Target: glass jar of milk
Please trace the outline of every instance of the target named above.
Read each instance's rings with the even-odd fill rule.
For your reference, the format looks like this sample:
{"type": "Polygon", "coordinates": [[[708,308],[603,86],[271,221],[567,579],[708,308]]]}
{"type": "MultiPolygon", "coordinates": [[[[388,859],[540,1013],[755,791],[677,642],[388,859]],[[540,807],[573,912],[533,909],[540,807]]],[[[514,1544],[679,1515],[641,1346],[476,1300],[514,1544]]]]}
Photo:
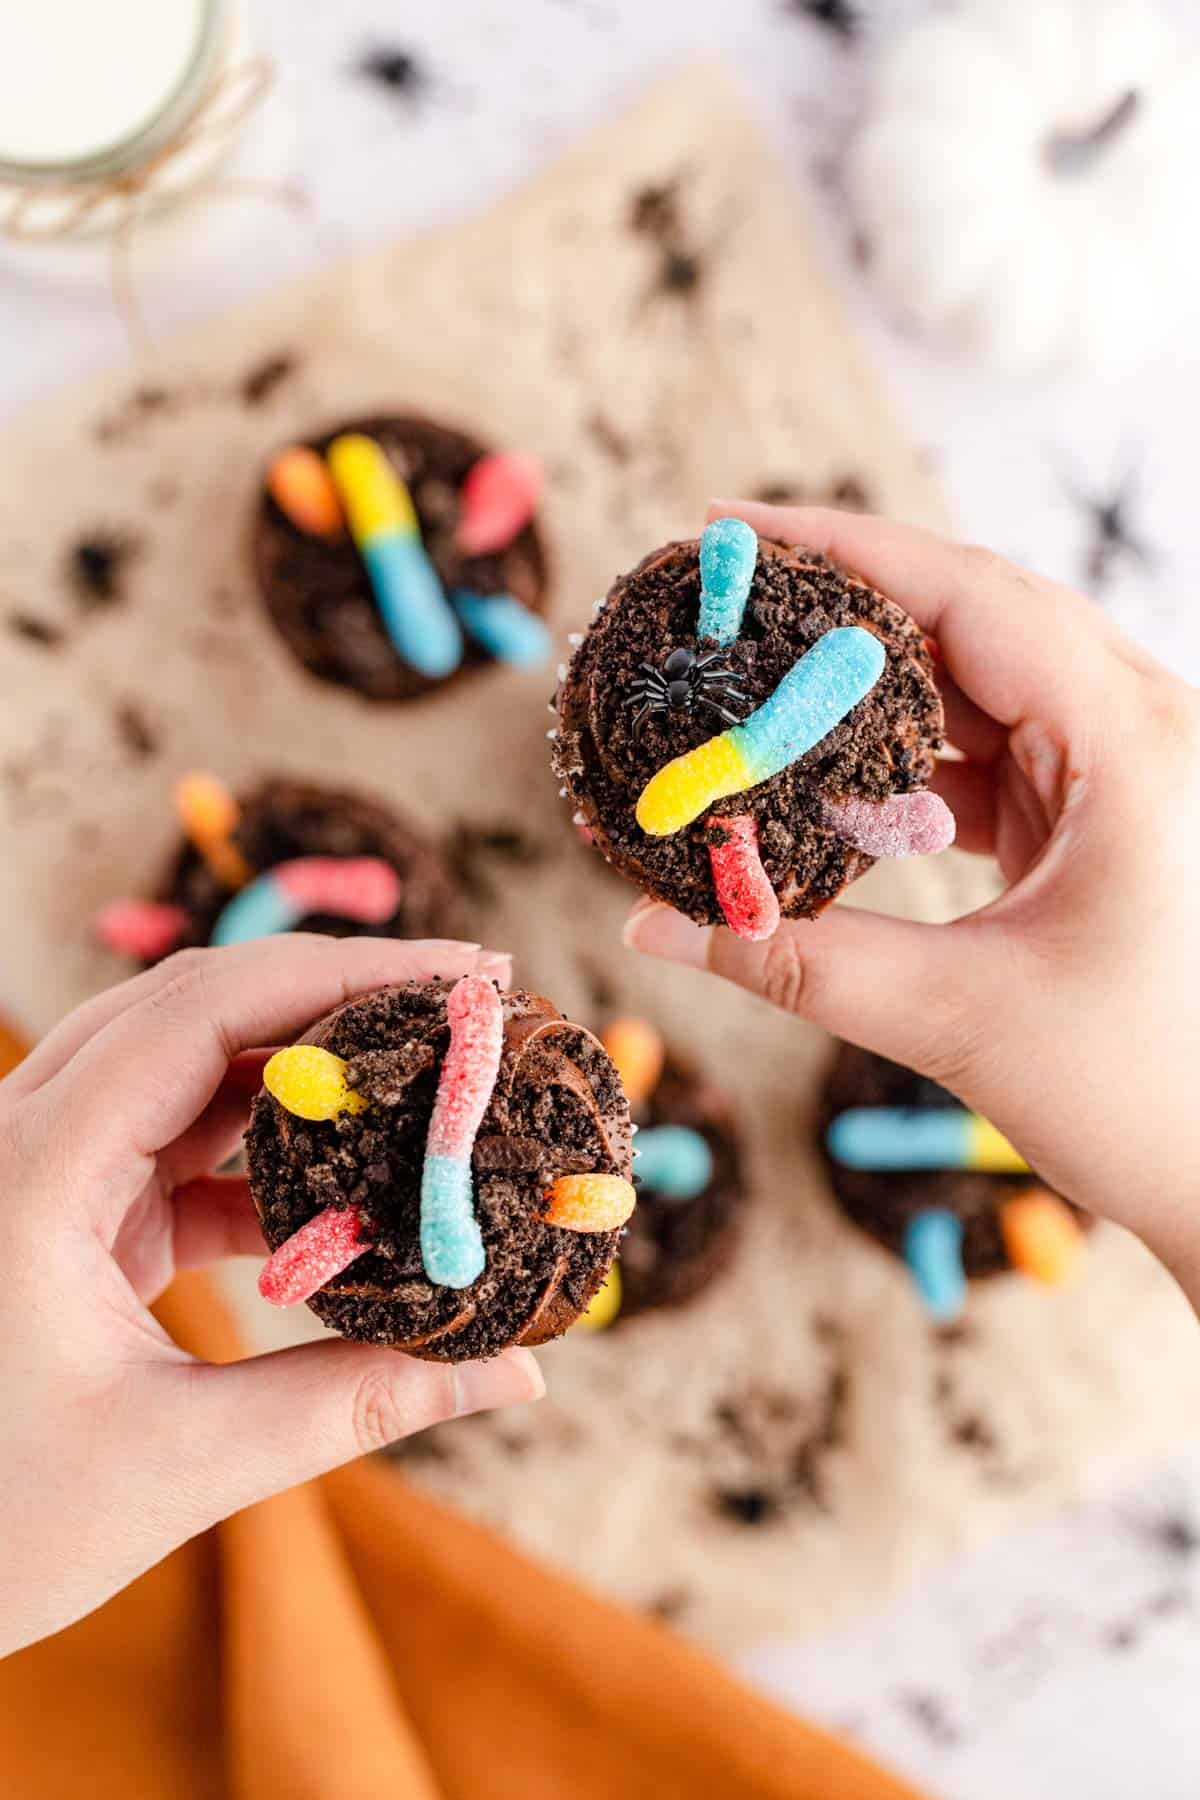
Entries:
{"type": "Polygon", "coordinates": [[[264,106],[270,67],[253,53],[240,0],[0,0],[0,249],[57,274],[108,268],[113,234],[136,231],[138,264],[178,263],[182,252],[210,247],[213,236],[229,232],[221,190],[282,181],[288,155],[271,108],[264,106]],[[264,141],[263,124],[275,126],[264,141]]]}

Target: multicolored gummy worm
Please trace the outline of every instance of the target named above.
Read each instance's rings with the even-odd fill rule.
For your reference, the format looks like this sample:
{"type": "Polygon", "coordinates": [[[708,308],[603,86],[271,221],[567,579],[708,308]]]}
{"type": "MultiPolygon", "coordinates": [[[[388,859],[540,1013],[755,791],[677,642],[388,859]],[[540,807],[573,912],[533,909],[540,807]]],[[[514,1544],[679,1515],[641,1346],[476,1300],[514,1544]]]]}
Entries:
{"type": "Polygon", "coordinates": [[[482,1237],[473,1207],[471,1156],[475,1138],[490,1100],[499,1070],[503,1044],[502,1002],[495,986],[481,976],[463,976],[446,1000],[451,1042],[441,1070],[427,1138],[421,1183],[420,1242],[423,1265],[431,1281],[457,1289],[468,1287],[482,1273],[486,1260],[482,1237]]]}
{"type": "MultiPolygon", "coordinates": [[[[670,835],[699,819],[715,802],[744,792],[784,770],[818,744],[870,692],[882,675],[886,658],[882,642],[863,626],[829,630],[785,675],[771,696],[744,720],[663,766],[647,783],[636,805],[636,821],[649,836],[670,835]]],[[[952,815],[937,795],[896,795],[881,804],[853,799],[824,801],[825,823],[839,836],[871,855],[924,854],[947,847],[955,835],[952,815]]],[[[712,815],[720,834],[710,845],[710,863],[718,900],[729,928],[747,939],[764,940],[773,934],[781,918],[778,897],[763,866],[754,818],[748,814],[712,815]]],[[[698,636],[727,648],[740,634],[757,564],[758,540],[752,528],[734,517],[711,522],[702,533],[699,556],[701,581],[698,636]]]]}
{"type": "Polygon", "coordinates": [[[402,886],[394,867],[380,858],[346,858],[310,857],[278,863],[235,895],[221,912],[213,928],[211,942],[214,946],[231,945],[294,929],[307,915],[327,914],[364,924],[381,925],[394,916],[401,902],[402,886]]]}
{"type": "MultiPolygon", "coordinates": [[[[831,1158],[846,1167],[873,1173],[959,1170],[998,1174],[1028,1174],[1030,1166],[1006,1138],[982,1115],[959,1108],[864,1107],[848,1109],[830,1121],[825,1140],[831,1158]]],[[[1082,1232],[1070,1208],[1057,1196],[1037,1187],[998,1201],[1001,1231],[1010,1264],[1039,1282],[1060,1286],[1073,1275],[1082,1243],[1082,1232]]],[[[963,1225],[957,1215],[943,1207],[921,1209],[907,1222],[902,1251],[917,1288],[932,1315],[940,1319],[954,1318],[962,1310],[967,1290],[962,1257],[963,1225]]]]}
{"type": "Polygon", "coordinates": [[[457,669],[463,654],[461,629],[423,545],[411,496],[379,444],[361,433],[347,433],[333,440],[325,458],[353,539],[365,566],[387,635],[404,661],[429,679],[444,678],[457,669]]]}
{"type": "Polygon", "coordinates": [[[932,1170],[967,1170],[992,1173],[1026,1173],[1030,1166],[1010,1142],[986,1119],[977,1113],[951,1106],[917,1108],[872,1106],[846,1109],[830,1122],[826,1141],[830,1156],[845,1167],[872,1172],[932,1170]]]}
{"type": "MultiPolygon", "coordinates": [[[[332,441],[324,458],[308,446],[291,446],[278,453],[268,469],[267,488],[284,515],[304,534],[335,542],[349,533],[362,558],[386,633],[401,658],[429,679],[446,678],[462,660],[462,627],[495,659],[527,668],[545,662],[552,644],[547,626],[511,594],[481,595],[461,585],[448,598],[423,544],[412,498],[380,444],[361,433],[347,433],[332,441]]],[[[542,489],[541,467],[535,458],[515,452],[485,454],[472,466],[463,485],[456,545],[468,557],[504,550],[532,519],[542,489]]]]}
{"type": "Polygon", "coordinates": [[[822,636],[790,669],[773,692],[748,718],[666,764],[646,784],[636,806],[637,823],[649,836],[671,835],[698,819],[713,802],[746,791],[782,771],[820,742],[878,682],[886,661],[882,642],[863,626],[837,627],[822,636]]]}
{"type": "MultiPolygon", "coordinates": [[[[257,878],[233,838],[240,814],[235,798],[215,777],[203,774],[184,776],[176,791],[178,810],[187,836],[222,883],[236,891],[215,922],[210,941],[214,945],[229,945],[292,929],[307,915],[326,914],[372,925],[383,924],[395,914],[401,901],[401,880],[392,866],[380,858],[298,858],[278,864],[257,878]]],[[[96,934],[109,949],[149,962],[164,956],[180,942],[190,922],[187,910],[171,903],[121,899],[102,909],[95,922],[96,934]]]]}
{"type": "MultiPolygon", "coordinates": [[[[431,1281],[457,1290],[470,1286],[486,1267],[486,1254],[474,1206],[471,1159],[475,1139],[492,1097],[503,1053],[503,1003],[495,986],[483,977],[468,975],[457,981],[446,999],[450,1041],[440,1072],[426,1141],[420,1188],[419,1240],[423,1266],[431,1281]]],[[[259,1292],[273,1304],[286,1305],[307,1299],[371,1248],[371,1227],[358,1207],[325,1207],[273,1252],[260,1275],[259,1292]]],[[[288,1112],[314,1123],[365,1110],[367,1101],[347,1085],[347,1062],[322,1047],[302,1044],[277,1052],[264,1068],[264,1087],[288,1112]]],[[[637,1199],[631,1182],[604,1173],[561,1177],[548,1189],[544,1222],[574,1231],[603,1232],[625,1223],[637,1199]]]]}

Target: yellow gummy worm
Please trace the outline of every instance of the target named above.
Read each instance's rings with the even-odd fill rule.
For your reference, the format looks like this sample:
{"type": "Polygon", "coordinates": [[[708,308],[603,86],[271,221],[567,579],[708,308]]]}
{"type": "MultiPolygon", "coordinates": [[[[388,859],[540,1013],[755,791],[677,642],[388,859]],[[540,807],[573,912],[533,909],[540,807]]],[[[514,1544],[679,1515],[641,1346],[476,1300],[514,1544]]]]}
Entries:
{"type": "Polygon", "coordinates": [[[409,491],[397,476],[380,445],[364,435],[351,433],[337,437],[326,451],[327,462],[345,512],[353,538],[360,546],[386,534],[415,535],[419,528],[409,491]]]}
{"type": "Polygon", "coordinates": [[[605,1329],[613,1323],[620,1311],[622,1292],[618,1263],[614,1260],[604,1281],[583,1313],[576,1322],[577,1328],[586,1331],[597,1331],[605,1329]]]}
{"type": "Polygon", "coordinates": [[[650,836],[663,836],[675,833],[705,812],[714,801],[741,792],[754,783],[745,757],[726,734],[708,740],[660,769],[644,787],[636,807],[637,824],[650,836]]]}
{"type": "Polygon", "coordinates": [[[347,1085],[345,1060],[316,1045],[297,1045],[279,1051],[269,1059],[262,1074],[266,1090],[290,1113],[308,1121],[328,1121],[343,1112],[356,1113],[366,1109],[367,1101],[347,1085]]]}
{"type": "Polygon", "coordinates": [[[974,1170],[996,1173],[1025,1173],[1029,1171],[1029,1165],[1016,1149],[991,1122],[979,1115],[972,1115],[968,1122],[968,1158],[966,1166],[974,1170]]]}

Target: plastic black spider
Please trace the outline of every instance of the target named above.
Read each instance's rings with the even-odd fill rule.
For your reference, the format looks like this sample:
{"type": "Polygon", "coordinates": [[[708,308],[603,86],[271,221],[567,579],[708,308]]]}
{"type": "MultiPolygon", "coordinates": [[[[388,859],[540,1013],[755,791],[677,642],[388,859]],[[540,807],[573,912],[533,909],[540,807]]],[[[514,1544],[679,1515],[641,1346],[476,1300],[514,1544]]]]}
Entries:
{"type": "Polygon", "coordinates": [[[624,704],[638,709],[633,724],[634,743],[639,742],[647,720],[656,714],[689,713],[697,707],[707,707],[726,725],[737,725],[741,719],[724,704],[750,698],[737,686],[738,674],[725,662],[721,651],[713,651],[701,656],[682,646],[670,652],[660,670],[649,662],[643,662],[624,704]]]}

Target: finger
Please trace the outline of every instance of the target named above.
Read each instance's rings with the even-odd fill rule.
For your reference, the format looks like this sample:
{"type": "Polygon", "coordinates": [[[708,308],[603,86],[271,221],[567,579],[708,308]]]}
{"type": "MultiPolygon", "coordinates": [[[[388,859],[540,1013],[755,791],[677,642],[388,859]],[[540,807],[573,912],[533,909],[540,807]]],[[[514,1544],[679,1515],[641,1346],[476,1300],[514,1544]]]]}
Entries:
{"type": "Polygon", "coordinates": [[[997,815],[997,795],[995,771],[991,765],[981,765],[965,761],[940,760],[936,766],[929,788],[943,798],[954,815],[956,824],[955,843],[958,848],[978,854],[992,854],[995,848],[997,815]]]}
{"type": "Polygon", "coordinates": [[[1007,728],[991,717],[966,695],[944,668],[939,666],[937,673],[937,684],[943,702],[946,741],[972,760],[982,763],[993,760],[1003,753],[1009,737],[1007,728]]]}
{"type": "Polygon", "coordinates": [[[109,1229],[115,1229],[122,1208],[149,1174],[148,1160],[188,1128],[215,1095],[230,1062],[247,1048],[289,1040],[323,1014],[352,997],[388,984],[478,972],[505,980],[509,959],[460,944],[434,940],[410,943],[378,938],[333,939],[290,933],[205,953],[185,961],[181,972],[97,1033],[35,1098],[50,1117],[60,1121],[94,1177],[89,1189],[109,1229]]]}
{"type": "Polygon", "coordinates": [[[923,925],[838,905],[819,920],[785,923],[765,942],[748,941],[723,928],[702,927],[658,901],[632,911],[623,933],[626,945],[644,953],[718,975],[839,1036],[942,1080],[949,1080],[969,1054],[971,1030],[963,1009],[963,996],[970,994],[973,1017],[989,1016],[990,971],[982,947],[973,943],[967,920],[951,926],[923,925]]]}
{"type": "Polygon", "coordinates": [[[175,1188],[194,1177],[217,1169],[239,1149],[249,1116],[251,1103],[261,1087],[263,1070],[273,1051],[273,1047],[248,1052],[235,1059],[214,1095],[198,1118],[160,1157],[160,1176],[167,1188],[175,1188]]]}
{"type": "Polygon", "coordinates": [[[267,1252],[246,1178],[238,1174],[200,1176],[177,1187],[171,1195],[174,1255],[177,1268],[200,1266],[228,1257],[246,1255],[264,1256],[267,1252]]]}
{"type": "Polygon", "coordinates": [[[224,1366],[167,1362],[147,1368],[149,1425],[178,1472],[178,1497],[190,1533],[267,1497],[446,1419],[538,1399],[545,1389],[536,1360],[528,1350],[510,1350],[487,1362],[451,1365],[408,1358],[396,1352],[341,1341],[302,1346],[224,1366]]]}
{"type": "Polygon", "coordinates": [[[1113,632],[1099,609],[1072,591],[1035,576],[986,551],[890,520],[820,508],[776,508],[732,501],[728,509],[762,533],[816,550],[859,576],[903,606],[938,643],[950,676],[987,715],[1009,727],[1036,711],[1057,723],[1088,722],[1094,717],[1098,690],[1119,666],[1108,650],[1113,632]]]}
{"type": "MultiPolygon", "coordinates": [[[[130,1007],[137,1004],[171,977],[164,973],[165,964],[160,963],[153,968],[110,987],[73,1010],[47,1033],[19,1066],[12,1081],[12,1092],[31,1093],[55,1076],[86,1042],[130,1007]]],[[[181,953],[177,963],[187,956],[202,954],[197,951],[181,953]]]]}

